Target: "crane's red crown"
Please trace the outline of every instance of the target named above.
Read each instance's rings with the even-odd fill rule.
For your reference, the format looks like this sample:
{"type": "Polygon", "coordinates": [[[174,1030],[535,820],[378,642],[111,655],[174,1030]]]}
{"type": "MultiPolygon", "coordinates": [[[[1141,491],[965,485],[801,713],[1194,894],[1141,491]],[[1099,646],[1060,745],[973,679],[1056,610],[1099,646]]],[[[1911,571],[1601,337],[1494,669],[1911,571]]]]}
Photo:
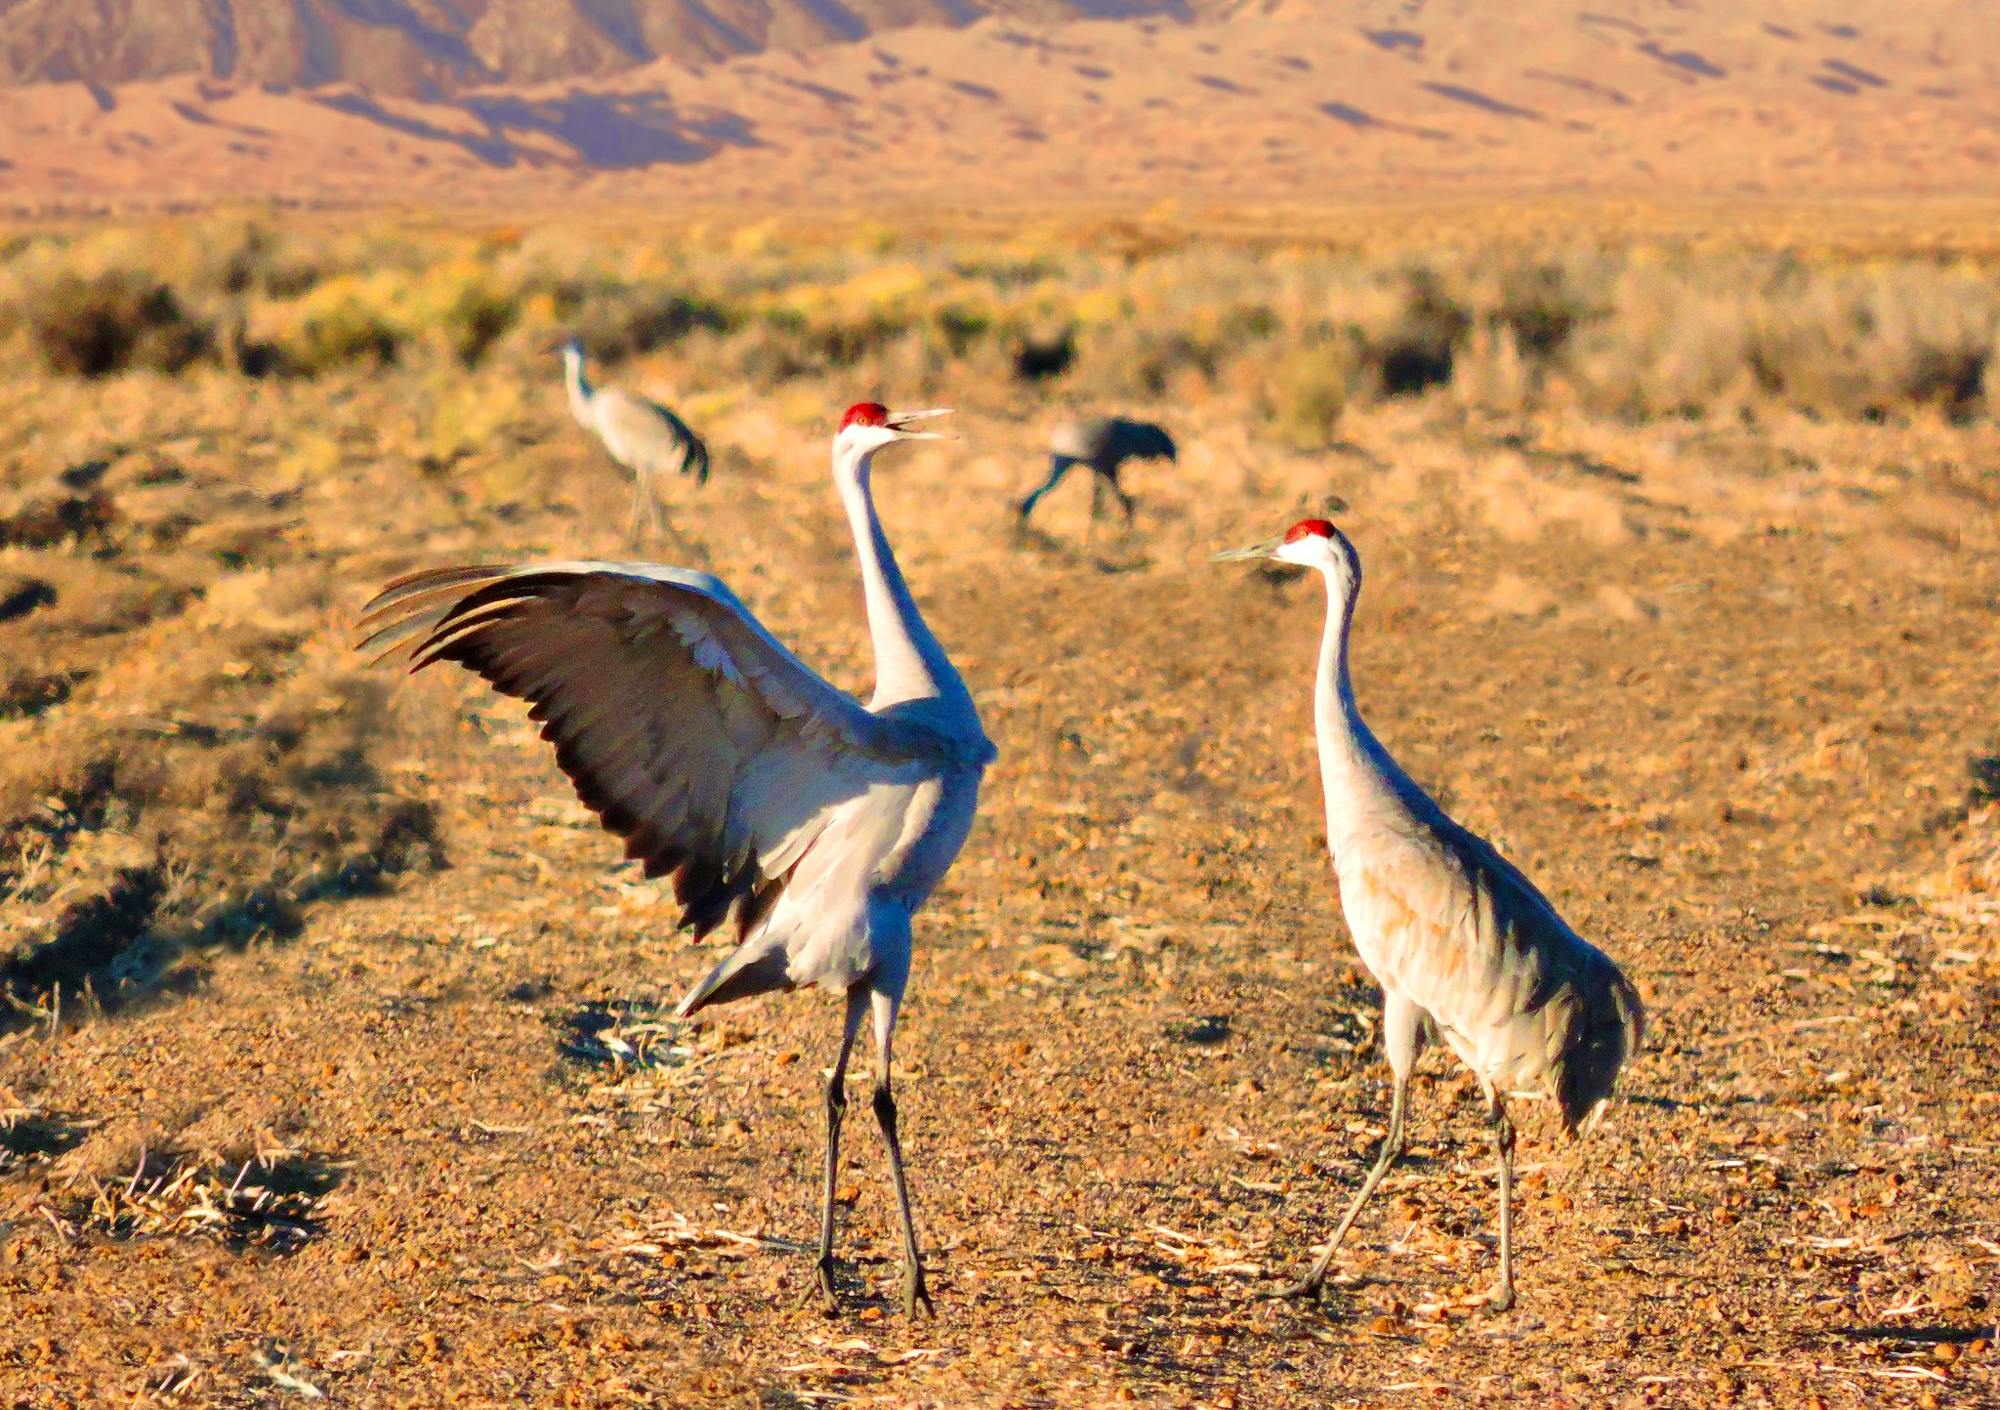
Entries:
{"type": "Polygon", "coordinates": [[[839,429],[844,431],[849,425],[882,426],[887,424],[889,413],[888,408],[879,403],[871,402],[856,403],[849,407],[842,418],[839,429]]]}
{"type": "Polygon", "coordinates": [[[1334,525],[1328,520],[1316,518],[1301,520],[1291,527],[1284,536],[1284,543],[1292,543],[1309,536],[1331,539],[1335,532],[1334,525]]]}

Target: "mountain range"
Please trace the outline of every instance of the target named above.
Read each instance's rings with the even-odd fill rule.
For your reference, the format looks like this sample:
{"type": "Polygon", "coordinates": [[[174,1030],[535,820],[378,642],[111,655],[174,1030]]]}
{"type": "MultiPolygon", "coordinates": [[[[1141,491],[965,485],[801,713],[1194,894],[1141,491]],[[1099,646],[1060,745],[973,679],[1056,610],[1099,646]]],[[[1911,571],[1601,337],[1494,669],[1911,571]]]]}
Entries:
{"type": "Polygon", "coordinates": [[[1539,195],[1835,198],[2000,195],[2000,31],[1989,0],[970,0],[287,0],[0,0],[0,207],[21,213],[176,207],[255,197],[314,204],[846,205],[854,201],[1079,202],[1185,199],[1287,203],[1539,195]]]}
{"type": "Polygon", "coordinates": [[[220,82],[305,86],[354,81],[386,95],[431,99],[479,86],[604,77],[664,60],[685,65],[711,63],[764,51],[861,40],[884,30],[918,25],[965,26],[993,16],[1049,24],[1082,18],[1190,17],[1227,8],[1160,0],[0,0],[0,83],[81,81],[106,86],[189,73],[220,82]]]}

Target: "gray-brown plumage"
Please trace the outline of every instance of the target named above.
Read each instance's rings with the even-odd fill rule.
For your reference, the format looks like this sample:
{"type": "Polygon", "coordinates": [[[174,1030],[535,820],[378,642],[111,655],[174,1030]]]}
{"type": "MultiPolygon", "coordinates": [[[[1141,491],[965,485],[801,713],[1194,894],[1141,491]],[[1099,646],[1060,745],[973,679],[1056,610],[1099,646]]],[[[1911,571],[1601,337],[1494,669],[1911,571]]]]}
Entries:
{"type": "Polygon", "coordinates": [[[872,457],[892,443],[942,438],[915,425],[942,412],[895,413],[865,402],[849,409],[833,442],[833,472],[854,536],[876,658],[877,690],[866,705],[827,682],[778,642],[719,580],[702,573],[645,563],[569,562],[436,569],[397,579],[366,608],[364,649],[407,654],[413,670],[444,660],[471,669],[505,694],[526,700],[576,790],[651,876],[672,875],[684,925],[701,935],[733,919],[738,945],[683,997],[677,1016],[768,992],[815,986],[843,994],[846,1015],[827,1097],[827,1153],[815,1290],[833,1303],[834,1184],[847,1062],[863,1021],[871,1018],[878,1053],[873,1108],[884,1135],[903,1236],[906,1310],[930,1305],[908,1197],[891,1082],[891,1041],[912,965],[912,918],[950,867],[971,828],[984,772],[995,756],[968,689],[922,618],[892,554],[871,497],[872,457]]]}
{"type": "Polygon", "coordinates": [[[1027,496],[1018,507],[1019,521],[1025,523],[1040,500],[1058,485],[1074,465],[1086,465],[1093,473],[1092,519],[1101,518],[1106,494],[1117,499],[1128,524],[1134,515],[1135,503],[1118,481],[1122,468],[1128,461],[1156,459],[1177,460],[1177,448],[1167,432],[1151,423],[1114,417],[1090,417],[1061,423],[1049,440],[1051,468],[1046,481],[1027,496]]]}
{"type": "Polygon", "coordinates": [[[676,413],[654,401],[622,389],[593,387],[584,373],[584,349],[580,341],[572,338],[564,345],[565,383],[572,414],[579,424],[595,434],[613,460],[633,475],[634,487],[631,533],[636,539],[642,522],[650,533],[657,534],[661,526],[656,483],[661,474],[676,473],[692,476],[698,486],[705,483],[710,473],[710,454],[703,440],[676,413]]]}
{"type": "Polygon", "coordinates": [[[1610,958],[1575,932],[1534,885],[1487,843],[1452,820],[1400,767],[1367,727],[1356,706],[1348,664],[1348,639],[1362,570],[1352,545],[1330,522],[1310,518],[1279,539],[1222,555],[1218,559],[1275,559],[1316,569],[1325,578],[1330,602],[1315,690],[1315,712],[1328,838],[1346,921],[1360,956],[1384,991],[1383,1047],[1394,1076],[1389,1128],[1380,1153],[1323,1254],[1286,1296],[1316,1294],[1337,1248],[1369,1196],[1403,1152],[1407,1092],[1425,1018],[1478,1079],[1487,1102],[1498,1159],[1500,1211],[1499,1284],[1488,1302],[1500,1311],[1513,1304],[1511,1191],[1514,1132],[1504,1106],[1508,1093],[1539,1088],[1554,1099],[1567,1132],[1588,1121],[1612,1093],[1621,1069],[1640,1044],[1644,1019],[1638,994],[1610,958]]]}

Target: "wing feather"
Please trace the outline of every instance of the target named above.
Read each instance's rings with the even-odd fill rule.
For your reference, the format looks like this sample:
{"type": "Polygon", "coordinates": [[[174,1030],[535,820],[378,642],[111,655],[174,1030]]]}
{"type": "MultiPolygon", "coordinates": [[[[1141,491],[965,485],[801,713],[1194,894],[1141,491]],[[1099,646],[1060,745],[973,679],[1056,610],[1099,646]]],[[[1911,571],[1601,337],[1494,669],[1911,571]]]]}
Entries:
{"type": "Polygon", "coordinates": [[[458,663],[510,696],[523,699],[580,797],[651,876],[672,875],[684,925],[703,935],[733,915],[742,933],[771,907],[789,875],[839,805],[878,784],[903,779],[950,745],[916,723],[880,718],[815,673],[773,637],[724,585],[708,575],[648,564],[565,562],[481,568],[451,567],[406,575],[388,584],[363,612],[364,649],[408,658],[412,672],[439,661],[458,663]]]}

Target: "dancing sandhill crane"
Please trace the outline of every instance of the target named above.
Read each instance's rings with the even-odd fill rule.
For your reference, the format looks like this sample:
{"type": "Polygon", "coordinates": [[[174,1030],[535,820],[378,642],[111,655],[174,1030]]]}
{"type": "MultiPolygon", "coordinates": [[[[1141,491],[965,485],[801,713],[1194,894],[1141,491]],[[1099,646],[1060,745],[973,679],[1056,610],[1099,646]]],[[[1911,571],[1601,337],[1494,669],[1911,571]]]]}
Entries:
{"type": "Polygon", "coordinates": [[[820,1240],[814,1280],[830,1311],[835,1308],[834,1197],[848,1058],[864,1018],[872,1017],[876,1056],[873,1108],[885,1142],[904,1248],[903,1309],[932,1311],[911,1213],[891,1084],[891,1043],[912,962],[911,919],[956,858],[974,818],[983,773],[996,756],[966,686],[918,611],[875,512],[870,474],[876,452],[898,441],[945,438],[912,426],[943,411],[896,413],[866,402],[848,409],[833,442],[832,467],[859,558],[878,681],[866,706],[827,682],[775,639],[721,581],[700,572],[640,563],[568,562],[430,569],[393,581],[366,608],[367,649],[406,654],[413,671],[440,660],[460,663],[506,694],[527,700],[579,795],[653,877],[672,873],[683,925],[700,937],[733,918],[738,945],[679,1003],[678,1016],[767,992],[815,985],[845,994],[845,1022],[825,1095],[826,1144],[820,1240]]]}
{"type": "Polygon", "coordinates": [[[573,418],[585,429],[596,435],[614,461],[633,475],[635,485],[630,534],[636,541],[642,520],[650,533],[657,534],[661,527],[656,484],[658,475],[671,472],[692,475],[697,485],[706,483],[710,470],[710,454],[703,440],[673,411],[645,397],[614,387],[594,388],[584,371],[585,348],[579,339],[572,337],[562,346],[567,394],[573,418]]]}
{"type": "Polygon", "coordinates": [[[1335,1252],[1369,1196],[1403,1152],[1406,1102],[1423,1016],[1477,1078],[1485,1098],[1497,1156],[1500,1211],[1499,1280],[1487,1304],[1498,1312],[1513,1305],[1511,1188],[1514,1135],[1504,1098],[1517,1089],[1539,1087],[1554,1097],[1567,1133],[1594,1117],[1643,1036],[1643,1011],[1638,995],[1612,960],[1569,927],[1542,893],[1490,845],[1449,818],[1381,746],[1358,712],[1349,669],[1348,637],[1361,578],[1360,560],[1348,538],[1323,518],[1297,522],[1282,538],[1216,555],[1217,560],[1271,559],[1316,569],[1325,580],[1329,601],[1313,700],[1330,850],[1344,913],[1357,951],[1383,991],[1382,1042],[1394,1079],[1388,1130],[1376,1160],[1321,1256],[1302,1280],[1282,1290],[1285,1297],[1317,1295],[1335,1252]]]}
{"type": "Polygon", "coordinates": [[[1087,465],[1093,472],[1092,520],[1100,519],[1107,491],[1119,501],[1128,525],[1134,516],[1134,501],[1118,482],[1121,469],[1127,461],[1156,459],[1177,460],[1177,448],[1167,432],[1151,423],[1113,417],[1091,417],[1060,424],[1048,442],[1051,466],[1047,480],[1023,500],[1018,508],[1019,522],[1025,523],[1042,497],[1054,489],[1075,465],[1087,465]]]}

